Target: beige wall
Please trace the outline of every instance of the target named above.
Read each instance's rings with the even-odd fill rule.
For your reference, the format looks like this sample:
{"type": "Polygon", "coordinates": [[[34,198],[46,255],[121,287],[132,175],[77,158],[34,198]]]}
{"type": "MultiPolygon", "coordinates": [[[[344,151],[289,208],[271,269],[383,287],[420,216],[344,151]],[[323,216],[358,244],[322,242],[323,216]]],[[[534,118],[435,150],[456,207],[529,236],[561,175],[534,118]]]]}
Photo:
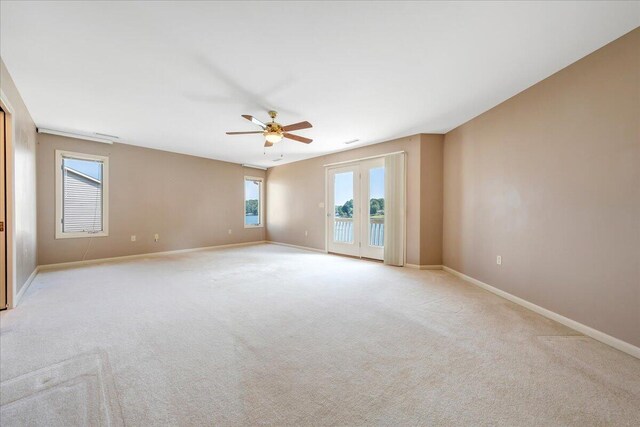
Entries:
{"type": "Polygon", "coordinates": [[[441,191],[436,188],[441,185],[442,135],[415,135],[409,137],[323,156],[272,168],[267,171],[268,206],[267,211],[267,240],[320,249],[325,249],[325,209],[318,206],[325,201],[325,164],[346,161],[398,151],[406,151],[407,160],[407,262],[411,264],[441,263],[441,241],[438,236],[439,232],[433,232],[434,228],[441,228],[442,221],[437,209],[441,210],[441,191]],[[435,189],[427,188],[429,210],[428,214],[421,215],[421,185],[424,181],[421,177],[421,151],[423,146],[427,147],[425,156],[434,167],[430,173],[436,177],[440,169],[440,177],[435,189]],[[420,242],[424,230],[429,243],[420,242]],[[423,219],[427,222],[434,220],[435,224],[426,226],[421,223],[423,219]],[[440,207],[434,206],[437,202],[440,196],[440,207]],[[421,253],[424,246],[425,255],[421,253]]]}
{"type": "Polygon", "coordinates": [[[640,344],[640,29],[630,33],[447,134],[445,140],[444,169],[444,265],[560,314],[635,345],[640,344]],[[496,265],[496,255],[502,255],[502,266],[496,265]]]}
{"type": "Polygon", "coordinates": [[[64,262],[191,248],[264,240],[264,228],[244,229],[244,175],[264,177],[264,171],[246,168],[236,164],[121,144],[105,144],[43,134],[39,134],[37,151],[38,223],[38,263],[42,265],[64,262]],[[55,240],[55,187],[54,170],[56,149],[109,156],[110,177],[109,202],[109,237],[104,237],[55,240]],[[153,238],[156,233],[161,236],[157,244],[153,238]],[[136,242],[131,242],[130,235],[136,235],[136,242]]]}
{"type": "Polygon", "coordinates": [[[421,142],[420,155],[420,265],[442,265],[442,237],[443,215],[443,171],[444,135],[421,134],[420,138],[421,142]]]}
{"type": "Polygon", "coordinates": [[[36,132],[35,125],[4,63],[0,58],[0,88],[13,111],[7,131],[13,135],[13,162],[8,152],[7,162],[8,186],[13,179],[13,193],[14,197],[13,214],[8,220],[13,220],[15,249],[14,257],[15,263],[16,293],[20,291],[36,267],[37,248],[36,223],[36,132]]]}

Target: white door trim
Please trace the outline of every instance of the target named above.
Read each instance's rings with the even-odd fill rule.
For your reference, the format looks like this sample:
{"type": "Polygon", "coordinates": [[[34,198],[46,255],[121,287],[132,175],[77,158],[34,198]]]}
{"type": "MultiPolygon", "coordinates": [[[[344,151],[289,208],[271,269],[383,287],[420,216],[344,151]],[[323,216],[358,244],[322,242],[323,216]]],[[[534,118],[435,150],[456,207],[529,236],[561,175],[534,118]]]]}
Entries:
{"type": "Polygon", "coordinates": [[[361,256],[360,249],[361,238],[360,237],[360,225],[361,217],[360,208],[361,186],[360,173],[361,175],[359,163],[350,164],[328,169],[325,184],[327,195],[325,221],[326,225],[325,230],[327,245],[327,251],[340,254],[359,257],[361,256]],[[352,173],[353,207],[353,214],[351,219],[352,239],[351,243],[347,242],[336,242],[334,238],[335,194],[334,176],[342,173],[352,173]]]}
{"type": "Polygon", "coordinates": [[[16,297],[17,269],[15,255],[16,251],[15,232],[15,176],[14,172],[15,156],[14,144],[15,138],[15,126],[14,119],[15,111],[4,91],[0,90],[0,105],[5,112],[5,125],[6,129],[11,129],[6,134],[5,142],[6,146],[5,157],[5,164],[6,214],[5,223],[6,236],[7,278],[7,308],[14,308],[17,302],[16,297]]]}
{"type": "Polygon", "coordinates": [[[365,160],[357,161],[342,162],[334,166],[325,168],[325,251],[362,258],[382,260],[384,255],[382,247],[373,247],[369,245],[369,176],[369,170],[373,168],[384,167],[384,156],[372,156],[365,160]],[[342,244],[333,240],[335,223],[333,202],[335,187],[334,177],[336,173],[353,172],[354,176],[353,191],[354,191],[353,238],[354,245],[347,248],[346,244],[342,244]]]}

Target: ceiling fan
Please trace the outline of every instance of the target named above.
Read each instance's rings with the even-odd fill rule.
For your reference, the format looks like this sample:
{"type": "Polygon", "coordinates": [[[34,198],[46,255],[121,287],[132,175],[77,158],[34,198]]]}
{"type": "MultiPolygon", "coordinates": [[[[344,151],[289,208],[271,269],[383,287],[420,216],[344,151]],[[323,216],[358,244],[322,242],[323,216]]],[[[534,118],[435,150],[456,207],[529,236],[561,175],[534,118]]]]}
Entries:
{"type": "Polygon", "coordinates": [[[271,118],[271,122],[266,123],[266,124],[252,116],[248,115],[241,115],[246,119],[261,127],[262,131],[232,132],[225,132],[229,135],[252,134],[263,134],[266,140],[264,146],[269,147],[273,146],[273,144],[279,142],[284,138],[290,139],[307,144],[311,143],[312,139],[289,133],[291,131],[310,128],[313,126],[307,121],[301,122],[285,126],[281,125],[274,121],[277,115],[277,111],[269,111],[268,113],[271,118]]]}

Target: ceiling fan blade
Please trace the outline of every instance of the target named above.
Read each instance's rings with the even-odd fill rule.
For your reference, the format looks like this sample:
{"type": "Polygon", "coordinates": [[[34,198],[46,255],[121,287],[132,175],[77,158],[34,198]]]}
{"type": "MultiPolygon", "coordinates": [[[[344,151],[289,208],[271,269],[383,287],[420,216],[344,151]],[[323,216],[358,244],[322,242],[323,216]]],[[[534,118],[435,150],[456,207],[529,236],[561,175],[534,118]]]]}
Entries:
{"type": "Polygon", "coordinates": [[[226,134],[231,135],[248,134],[261,134],[264,132],[260,131],[249,131],[245,132],[226,132],[226,134]]]}
{"type": "Polygon", "coordinates": [[[310,128],[313,126],[307,121],[302,121],[304,122],[301,122],[289,125],[282,127],[285,132],[310,128]]]}
{"type": "Polygon", "coordinates": [[[252,116],[248,115],[242,115],[244,118],[263,128],[264,129],[266,129],[266,124],[252,116]]]}
{"type": "Polygon", "coordinates": [[[312,139],[307,138],[292,134],[288,133],[283,133],[283,135],[284,137],[289,139],[296,140],[296,141],[308,144],[312,142],[312,139]]]}
{"type": "Polygon", "coordinates": [[[268,141],[265,141],[264,147],[272,147],[273,145],[274,144],[268,141]]]}

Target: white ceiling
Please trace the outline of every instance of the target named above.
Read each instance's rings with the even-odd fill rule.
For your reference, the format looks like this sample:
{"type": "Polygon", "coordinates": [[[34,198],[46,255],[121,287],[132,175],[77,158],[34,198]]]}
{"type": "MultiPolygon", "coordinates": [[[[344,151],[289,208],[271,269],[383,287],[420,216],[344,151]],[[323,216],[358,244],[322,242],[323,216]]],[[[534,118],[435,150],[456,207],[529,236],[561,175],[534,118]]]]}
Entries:
{"type": "Polygon", "coordinates": [[[118,135],[124,143],[242,163],[270,166],[417,133],[442,133],[454,128],[640,25],[640,2],[410,2],[225,3],[149,2],[13,2],[1,1],[0,52],[38,127],[118,135]],[[278,109],[282,125],[308,119],[315,127],[296,133],[315,139],[310,146],[287,140],[264,152],[262,135],[226,136],[225,131],[258,130],[239,115],[252,114],[266,122],[268,109],[278,109]],[[347,146],[343,142],[358,138],[361,142],[347,146]],[[272,161],[283,155],[281,163],[272,161]]]}

